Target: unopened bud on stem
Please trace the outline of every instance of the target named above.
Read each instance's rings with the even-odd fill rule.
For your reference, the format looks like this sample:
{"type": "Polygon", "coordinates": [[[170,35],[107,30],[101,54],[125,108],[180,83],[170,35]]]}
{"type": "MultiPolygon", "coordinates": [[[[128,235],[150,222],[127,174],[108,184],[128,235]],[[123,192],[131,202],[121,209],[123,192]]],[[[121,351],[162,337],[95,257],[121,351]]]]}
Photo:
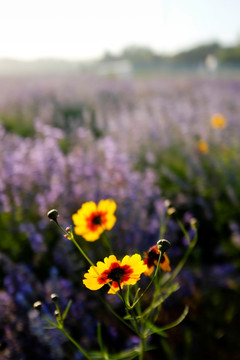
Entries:
{"type": "Polygon", "coordinates": [[[40,311],[41,311],[42,307],[42,302],[40,301],[36,301],[33,305],[34,309],[40,311]]]}
{"type": "Polygon", "coordinates": [[[59,215],[57,210],[55,209],[50,210],[47,214],[48,218],[52,221],[58,222],[57,221],[57,219],[58,215],[59,215]]]}
{"type": "Polygon", "coordinates": [[[57,301],[59,297],[58,296],[57,294],[53,293],[52,292],[51,296],[50,296],[52,301],[55,302],[57,301]]]}
{"type": "Polygon", "coordinates": [[[167,198],[164,202],[164,206],[167,208],[170,206],[170,202],[167,198]]]}
{"type": "Polygon", "coordinates": [[[197,228],[197,220],[194,218],[193,217],[190,221],[190,225],[193,230],[196,230],[197,228]]]}
{"type": "Polygon", "coordinates": [[[158,249],[163,253],[167,251],[171,246],[171,244],[168,240],[164,239],[160,239],[157,243],[158,249]]]}
{"type": "Polygon", "coordinates": [[[167,210],[167,213],[169,216],[175,213],[176,211],[176,209],[175,208],[171,206],[171,208],[170,206],[167,210]]]}

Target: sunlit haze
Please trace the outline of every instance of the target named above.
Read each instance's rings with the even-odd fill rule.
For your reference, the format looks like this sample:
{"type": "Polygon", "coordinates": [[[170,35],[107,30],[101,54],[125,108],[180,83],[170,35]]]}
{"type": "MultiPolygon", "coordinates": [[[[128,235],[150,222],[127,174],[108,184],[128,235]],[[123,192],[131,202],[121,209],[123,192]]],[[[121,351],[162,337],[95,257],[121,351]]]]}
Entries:
{"type": "Polygon", "coordinates": [[[29,0],[9,0],[1,2],[0,25],[0,58],[34,59],[39,58],[60,58],[78,60],[93,59],[101,56],[104,52],[109,51],[115,54],[120,52],[123,48],[132,45],[147,46],[159,53],[171,54],[184,49],[207,42],[218,41],[224,45],[231,45],[239,41],[240,31],[240,0],[204,0],[200,1],[184,0],[59,0],[43,0],[39,1],[29,0]]]}

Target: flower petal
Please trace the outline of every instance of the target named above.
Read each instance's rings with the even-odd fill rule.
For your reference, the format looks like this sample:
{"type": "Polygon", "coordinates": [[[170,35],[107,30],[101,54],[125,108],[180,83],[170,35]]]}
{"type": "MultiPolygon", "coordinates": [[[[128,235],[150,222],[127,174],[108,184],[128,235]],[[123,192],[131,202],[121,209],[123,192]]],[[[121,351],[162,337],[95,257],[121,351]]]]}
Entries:
{"type": "MultiPolygon", "coordinates": [[[[91,242],[98,240],[103,231],[101,228],[98,228],[96,231],[92,232],[93,231],[88,231],[84,232],[81,234],[84,238],[87,241],[91,241],[89,242],[93,241],[91,242]]],[[[76,235],[77,233],[75,229],[76,235]]]]}
{"type": "Polygon", "coordinates": [[[164,261],[159,263],[161,264],[159,265],[161,269],[165,272],[169,272],[171,271],[170,262],[169,258],[168,258],[167,254],[164,253],[163,255],[164,257],[164,261]]]}
{"type": "Polygon", "coordinates": [[[88,277],[86,277],[83,281],[84,284],[88,289],[93,290],[97,290],[101,288],[104,284],[103,282],[102,284],[98,282],[98,278],[97,278],[90,276],[88,277]]]}
{"type": "Polygon", "coordinates": [[[152,273],[154,269],[154,266],[150,266],[152,267],[146,267],[148,268],[144,271],[144,275],[146,276],[150,276],[152,273]]]}
{"type": "Polygon", "coordinates": [[[98,211],[106,212],[107,211],[109,213],[113,214],[116,210],[117,206],[115,202],[115,201],[108,199],[104,200],[101,200],[98,205],[97,208],[98,211]]]}

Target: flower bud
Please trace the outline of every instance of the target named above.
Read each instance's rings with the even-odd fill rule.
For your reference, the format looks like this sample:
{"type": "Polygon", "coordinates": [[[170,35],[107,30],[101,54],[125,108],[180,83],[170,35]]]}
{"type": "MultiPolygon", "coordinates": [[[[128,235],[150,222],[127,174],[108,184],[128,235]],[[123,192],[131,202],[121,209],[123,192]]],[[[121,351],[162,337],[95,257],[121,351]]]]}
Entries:
{"type": "Polygon", "coordinates": [[[157,243],[158,249],[163,253],[167,251],[171,246],[171,244],[168,240],[164,239],[160,239],[157,243]]]}
{"type": "Polygon", "coordinates": [[[59,316],[59,311],[57,310],[54,311],[54,316],[57,317],[59,316]]]}
{"type": "Polygon", "coordinates": [[[167,198],[164,202],[164,206],[167,208],[170,206],[170,202],[167,198]]]}
{"type": "Polygon", "coordinates": [[[47,214],[48,218],[52,221],[58,222],[57,221],[57,219],[58,215],[59,215],[57,210],[55,209],[50,210],[47,214]]]}
{"type": "Polygon", "coordinates": [[[167,211],[167,213],[169,216],[176,212],[176,209],[173,207],[169,207],[167,211]]]}
{"type": "Polygon", "coordinates": [[[59,296],[57,294],[53,293],[52,292],[51,296],[50,296],[52,301],[54,302],[58,300],[59,296]]]}
{"type": "Polygon", "coordinates": [[[194,218],[193,217],[190,221],[190,225],[193,230],[196,230],[197,228],[197,220],[194,218]]]}
{"type": "Polygon", "coordinates": [[[33,305],[34,309],[40,311],[41,311],[42,307],[42,302],[40,301],[36,301],[33,305]]]}

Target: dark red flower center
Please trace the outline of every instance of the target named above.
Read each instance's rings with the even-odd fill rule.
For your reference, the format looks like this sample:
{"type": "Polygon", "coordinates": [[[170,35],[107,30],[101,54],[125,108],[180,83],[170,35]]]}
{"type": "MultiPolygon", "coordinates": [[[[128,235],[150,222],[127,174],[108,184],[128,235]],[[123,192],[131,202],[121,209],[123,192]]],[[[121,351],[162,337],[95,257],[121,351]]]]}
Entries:
{"type": "Polygon", "coordinates": [[[98,281],[101,284],[108,282],[108,280],[112,280],[112,287],[116,287],[123,282],[128,281],[130,277],[133,272],[133,270],[129,265],[125,265],[121,266],[117,262],[113,262],[115,263],[112,263],[109,269],[104,271],[99,278],[98,281]]]}
{"type": "Polygon", "coordinates": [[[108,279],[111,279],[113,281],[120,282],[125,274],[125,269],[120,267],[121,266],[117,267],[113,269],[112,269],[108,275],[108,279]]]}
{"type": "Polygon", "coordinates": [[[94,232],[95,231],[100,227],[98,226],[104,225],[107,221],[107,217],[106,219],[107,212],[95,211],[97,212],[93,212],[86,218],[87,226],[90,230],[94,232]]]}
{"type": "Polygon", "coordinates": [[[98,216],[93,217],[92,221],[94,225],[100,225],[102,221],[101,220],[101,216],[97,215],[98,216]]]}

